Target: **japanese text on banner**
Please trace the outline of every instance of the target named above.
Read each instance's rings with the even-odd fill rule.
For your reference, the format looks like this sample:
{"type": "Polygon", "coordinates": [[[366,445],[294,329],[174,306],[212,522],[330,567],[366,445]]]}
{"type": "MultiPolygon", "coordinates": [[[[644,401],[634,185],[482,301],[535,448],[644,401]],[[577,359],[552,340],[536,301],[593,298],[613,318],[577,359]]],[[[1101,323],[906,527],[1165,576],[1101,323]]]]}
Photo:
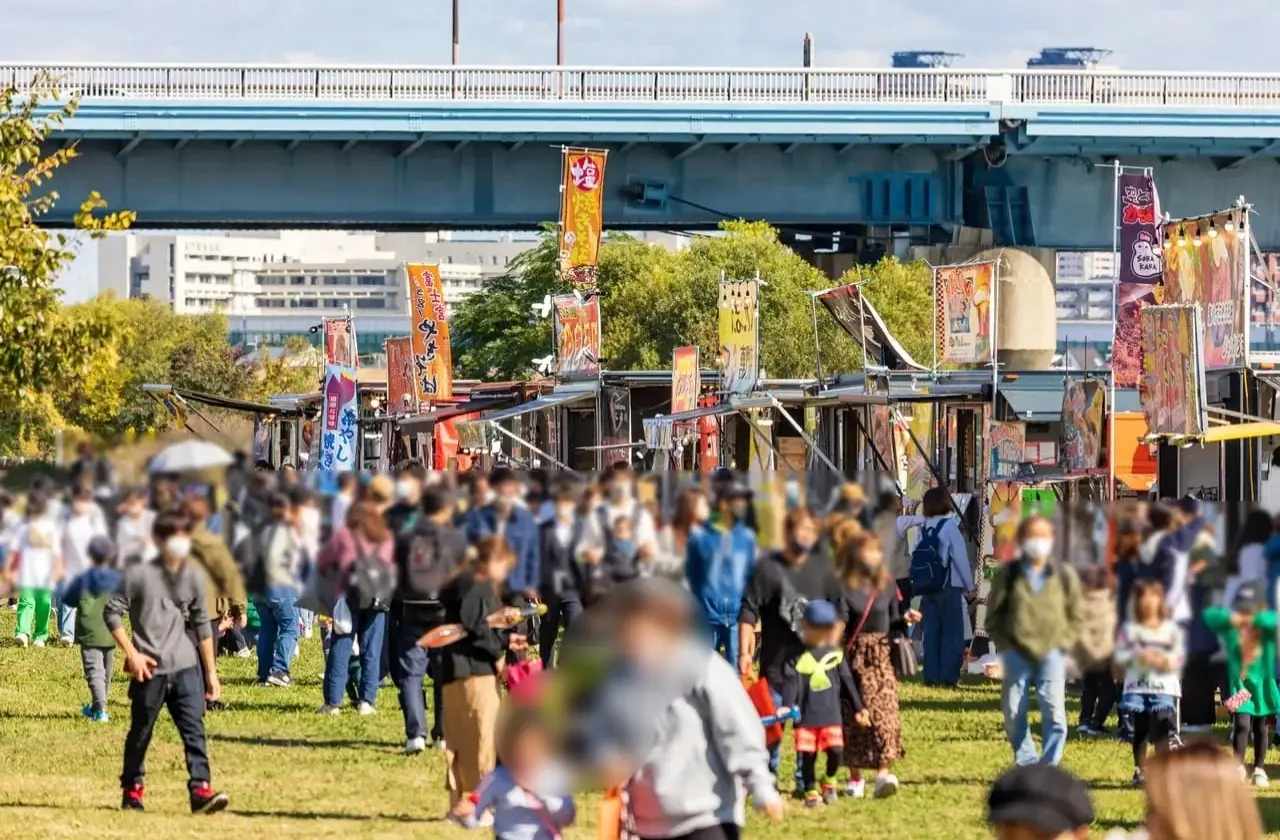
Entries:
{"type": "Polygon", "coordinates": [[[357,445],[358,407],[356,374],[352,368],[335,365],[327,365],[323,392],[324,404],[319,452],[319,469],[327,473],[357,470],[357,445]]]}
{"type": "Polygon", "coordinates": [[[406,268],[411,326],[411,343],[413,355],[413,383],[418,403],[452,396],[452,367],[450,338],[443,289],[438,266],[408,264],[406,268]]]}
{"type": "Polygon", "coordinates": [[[725,388],[730,394],[740,395],[749,394],[756,386],[759,372],[757,323],[758,315],[758,280],[721,282],[719,289],[718,309],[718,331],[725,388]]]}
{"type": "Polygon", "coordinates": [[[559,256],[561,277],[579,290],[595,288],[600,243],[603,229],[603,187],[608,152],[569,148],[563,151],[563,169],[561,187],[560,241],[559,256]]]}
{"type": "Polygon", "coordinates": [[[1151,434],[1198,436],[1207,430],[1207,413],[1204,386],[1204,367],[1199,345],[1203,330],[1199,308],[1196,304],[1149,306],[1141,310],[1142,344],[1142,377],[1139,383],[1139,398],[1151,434]]]}
{"type": "Polygon", "coordinates": [[[358,355],[352,319],[348,317],[324,318],[323,325],[326,365],[336,365],[353,368],[358,367],[358,355]]]}
{"type": "Polygon", "coordinates": [[[992,347],[991,317],[995,263],[986,262],[960,266],[946,266],[935,269],[935,309],[937,344],[936,357],[939,363],[975,365],[987,364],[991,361],[992,347]]]}
{"type": "Polygon", "coordinates": [[[567,379],[597,376],[600,372],[601,340],[599,325],[599,299],[595,296],[583,302],[574,295],[562,295],[553,299],[553,326],[555,338],[557,369],[560,378],[567,379]]]}
{"type": "Polygon", "coordinates": [[[387,412],[394,414],[408,414],[416,411],[416,393],[413,385],[414,373],[414,360],[411,337],[387,338],[384,343],[388,373],[387,412]]]}
{"type": "Polygon", "coordinates": [[[699,354],[697,346],[683,346],[675,349],[673,355],[671,414],[677,414],[696,409],[700,388],[699,354]]]}

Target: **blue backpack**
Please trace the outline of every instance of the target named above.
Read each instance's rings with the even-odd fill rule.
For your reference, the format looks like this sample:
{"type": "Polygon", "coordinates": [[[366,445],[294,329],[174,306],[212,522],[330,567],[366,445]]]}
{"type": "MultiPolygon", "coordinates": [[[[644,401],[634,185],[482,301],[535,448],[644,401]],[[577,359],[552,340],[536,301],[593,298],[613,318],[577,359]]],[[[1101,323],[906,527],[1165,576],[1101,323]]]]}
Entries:
{"type": "Polygon", "coordinates": [[[939,534],[946,520],[931,528],[926,526],[921,528],[921,537],[912,551],[909,574],[913,595],[932,595],[940,592],[950,584],[951,572],[951,562],[942,558],[939,534]]]}

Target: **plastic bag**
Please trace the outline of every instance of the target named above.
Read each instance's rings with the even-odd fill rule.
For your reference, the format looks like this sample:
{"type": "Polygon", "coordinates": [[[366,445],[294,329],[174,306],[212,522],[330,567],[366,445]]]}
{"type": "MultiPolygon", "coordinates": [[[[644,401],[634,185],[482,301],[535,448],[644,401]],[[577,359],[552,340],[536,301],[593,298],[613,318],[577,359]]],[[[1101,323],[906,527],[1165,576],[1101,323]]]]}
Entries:
{"type": "Polygon", "coordinates": [[[339,635],[350,635],[354,630],[354,621],[345,596],[339,596],[334,603],[332,618],[334,632],[339,635]]]}

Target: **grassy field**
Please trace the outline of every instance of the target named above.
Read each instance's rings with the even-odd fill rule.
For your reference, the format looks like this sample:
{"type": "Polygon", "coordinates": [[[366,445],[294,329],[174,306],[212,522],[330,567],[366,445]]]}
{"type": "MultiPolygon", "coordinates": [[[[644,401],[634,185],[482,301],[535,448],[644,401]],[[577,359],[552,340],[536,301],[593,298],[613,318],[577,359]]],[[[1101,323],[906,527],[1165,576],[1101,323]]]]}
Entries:
{"type": "MultiPolygon", "coordinates": [[[[187,813],[182,755],[174,726],[162,715],[148,763],[147,814],[118,812],[121,750],[127,723],[126,679],[118,673],[112,687],[113,721],[105,726],[87,723],[78,714],[87,697],[75,649],[20,650],[12,645],[13,612],[3,610],[0,621],[0,837],[191,838],[335,838],[462,837],[467,833],[441,821],[446,802],[441,755],[432,751],[410,759],[401,756],[402,724],[394,691],[383,689],[375,717],[361,719],[348,710],[338,718],[318,717],[322,658],[318,639],[304,642],[292,689],[253,687],[253,660],[221,660],[225,695],[234,708],[207,718],[214,782],[233,798],[230,811],[212,818],[194,818],[187,813]]],[[[815,812],[793,807],[784,823],[775,827],[753,817],[749,834],[759,837],[831,836],[975,840],[989,836],[981,821],[987,785],[1011,759],[1002,736],[994,684],[973,685],[957,691],[928,690],[913,684],[904,688],[904,722],[909,757],[898,767],[903,791],[891,801],[849,800],[815,812]]],[[[1090,782],[1097,809],[1099,838],[1109,827],[1133,825],[1141,816],[1141,796],[1128,786],[1131,769],[1127,747],[1116,742],[1072,740],[1067,753],[1067,765],[1090,782]]],[[[1280,838],[1280,796],[1269,790],[1259,799],[1270,830],[1280,838]]],[[[582,819],[569,840],[593,837],[595,801],[579,802],[582,819]]]]}

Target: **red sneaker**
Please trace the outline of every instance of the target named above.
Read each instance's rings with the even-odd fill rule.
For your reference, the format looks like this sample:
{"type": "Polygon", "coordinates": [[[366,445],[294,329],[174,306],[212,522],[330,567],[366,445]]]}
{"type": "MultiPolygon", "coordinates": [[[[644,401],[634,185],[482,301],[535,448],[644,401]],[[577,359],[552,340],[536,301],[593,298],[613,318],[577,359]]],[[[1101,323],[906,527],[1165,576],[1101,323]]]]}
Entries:
{"type": "Polygon", "coordinates": [[[214,791],[207,781],[192,783],[189,789],[190,799],[190,806],[192,814],[211,814],[224,810],[229,804],[229,798],[226,794],[214,791]]]}
{"type": "Polygon", "coordinates": [[[144,789],[142,784],[136,784],[123,790],[122,801],[121,807],[123,810],[144,811],[144,789]]]}

